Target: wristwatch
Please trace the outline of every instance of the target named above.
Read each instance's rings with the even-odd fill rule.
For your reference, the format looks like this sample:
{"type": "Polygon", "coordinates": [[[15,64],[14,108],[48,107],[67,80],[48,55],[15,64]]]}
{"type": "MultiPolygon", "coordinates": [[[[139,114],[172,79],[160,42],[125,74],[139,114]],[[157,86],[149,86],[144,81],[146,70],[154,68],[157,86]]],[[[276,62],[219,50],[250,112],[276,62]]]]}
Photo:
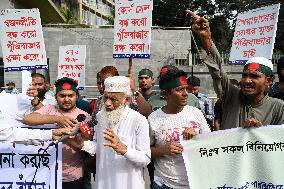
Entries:
{"type": "Polygon", "coordinates": [[[38,106],[40,102],[40,99],[37,97],[36,97],[32,100],[31,101],[31,105],[34,107],[38,106]],[[37,100],[36,104],[35,102],[34,104],[35,100],[37,100]]]}
{"type": "Polygon", "coordinates": [[[136,99],[139,95],[140,94],[139,91],[134,91],[133,94],[134,98],[136,99]]]}

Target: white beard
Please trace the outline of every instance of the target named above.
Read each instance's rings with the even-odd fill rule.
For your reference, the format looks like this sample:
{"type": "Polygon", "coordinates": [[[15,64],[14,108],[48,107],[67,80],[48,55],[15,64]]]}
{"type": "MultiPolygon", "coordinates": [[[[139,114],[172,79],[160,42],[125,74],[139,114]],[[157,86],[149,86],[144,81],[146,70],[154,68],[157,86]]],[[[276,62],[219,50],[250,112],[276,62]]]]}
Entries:
{"type": "Polygon", "coordinates": [[[104,105],[103,105],[102,109],[102,113],[103,115],[111,125],[111,129],[112,128],[119,122],[121,115],[124,110],[125,106],[124,105],[120,105],[119,107],[114,110],[110,111],[107,111],[104,105]]]}

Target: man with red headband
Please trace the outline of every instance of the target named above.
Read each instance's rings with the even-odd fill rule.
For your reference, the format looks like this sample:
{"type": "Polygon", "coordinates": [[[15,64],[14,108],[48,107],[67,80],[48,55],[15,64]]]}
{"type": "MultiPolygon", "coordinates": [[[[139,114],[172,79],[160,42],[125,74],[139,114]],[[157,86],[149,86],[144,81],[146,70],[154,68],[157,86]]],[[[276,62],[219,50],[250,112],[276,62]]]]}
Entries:
{"type": "Polygon", "coordinates": [[[180,142],[182,137],[187,140],[200,133],[211,132],[202,111],[195,107],[186,105],[189,92],[187,82],[186,73],[180,70],[168,69],[168,67],[163,67],[160,73],[159,79],[159,86],[166,100],[167,104],[163,107],[151,113],[148,119],[150,125],[151,155],[154,160],[155,171],[154,172],[154,181],[152,189],[189,188],[189,185],[185,166],[182,155],[183,148],[180,142]]]}
{"type": "MultiPolygon", "coordinates": [[[[86,121],[90,120],[89,114],[83,111],[76,107],[77,93],[77,84],[74,79],[64,77],[64,78],[59,79],[55,82],[56,92],[55,97],[58,105],[47,105],[24,117],[23,122],[28,125],[32,125],[55,124],[59,127],[74,127],[78,126],[76,118],[79,114],[83,114],[87,117],[86,121]]],[[[69,139],[62,144],[62,189],[83,189],[83,183],[82,179],[83,175],[83,160],[84,156],[83,152],[70,146],[69,141],[73,139],[69,139]]]]}
{"type": "Polygon", "coordinates": [[[278,125],[284,123],[284,102],[278,99],[271,98],[267,94],[267,90],[273,80],[273,73],[272,75],[273,66],[271,61],[262,57],[255,57],[248,60],[245,64],[240,82],[240,88],[235,87],[234,85],[230,84],[227,74],[222,71],[220,61],[220,55],[214,44],[212,39],[208,20],[202,17],[200,17],[188,9],[186,12],[196,20],[192,27],[193,31],[200,37],[203,49],[202,53],[205,65],[206,64],[213,79],[213,84],[215,91],[222,102],[222,107],[223,113],[222,118],[221,129],[228,129],[238,127],[258,127],[264,125],[278,125]]]}

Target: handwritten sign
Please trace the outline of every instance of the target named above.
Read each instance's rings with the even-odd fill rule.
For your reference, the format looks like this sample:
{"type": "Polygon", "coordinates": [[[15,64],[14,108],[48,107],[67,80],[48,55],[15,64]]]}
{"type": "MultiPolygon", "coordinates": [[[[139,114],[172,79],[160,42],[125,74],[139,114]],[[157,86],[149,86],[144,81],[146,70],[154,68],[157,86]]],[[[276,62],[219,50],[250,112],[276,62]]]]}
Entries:
{"type": "Polygon", "coordinates": [[[48,68],[42,29],[41,23],[40,14],[38,9],[7,9],[0,12],[0,21],[1,27],[0,29],[1,43],[3,54],[4,70],[7,72],[12,71],[16,71],[38,69],[46,69],[48,68]]]}
{"type": "Polygon", "coordinates": [[[231,49],[229,62],[232,64],[245,64],[249,58],[258,56],[263,57],[270,59],[272,58],[273,51],[276,33],[280,4],[273,5],[252,10],[239,14],[237,19],[235,32],[234,35],[232,47],[231,49]]]}
{"type": "Polygon", "coordinates": [[[56,147],[51,147],[45,150],[48,144],[41,146],[26,145],[20,144],[16,144],[14,148],[12,143],[1,143],[0,146],[0,189],[25,188],[36,188],[40,189],[49,188],[62,189],[62,159],[61,144],[56,147]]]}
{"type": "Polygon", "coordinates": [[[153,0],[133,0],[135,1],[122,0],[116,1],[115,12],[114,37],[113,58],[150,58],[150,52],[151,32],[152,20],[153,0]]]}
{"type": "Polygon", "coordinates": [[[84,90],[85,82],[85,66],[86,50],[86,46],[84,45],[69,45],[67,46],[60,46],[59,51],[58,75],[58,78],[66,77],[71,78],[78,82],[78,89],[82,90],[83,88],[84,90]]]}
{"type": "Polygon", "coordinates": [[[258,128],[247,129],[239,128],[215,132],[208,134],[200,135],[191,140],[181,142],[184,147],[183,156],[187,171],[188,179],[190,184],[190,188],[195,189],[203,188],[214,189],[233,189],[237,188],[248,189],[271,188],[284,189],[283,171],[284,169],[284,138],[283,140],[284,129],[282,125],[275,126],[265,126],[258,128]]]}

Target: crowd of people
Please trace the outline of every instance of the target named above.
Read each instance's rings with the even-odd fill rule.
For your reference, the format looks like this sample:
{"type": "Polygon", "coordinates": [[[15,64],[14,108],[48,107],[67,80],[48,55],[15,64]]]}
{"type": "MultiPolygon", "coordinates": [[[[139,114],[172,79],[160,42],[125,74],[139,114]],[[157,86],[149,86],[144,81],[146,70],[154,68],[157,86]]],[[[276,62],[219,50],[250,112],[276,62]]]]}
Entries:
{"type": "MultiPolygon", "coordinates": [[[[94,100],[88,102],[81,98],[77,89],[77,83],[72,79],[63,77],[55,82],[55,90],[53,91],[43,75],[38,73],[32,74],[32,85],[27,91],[32,108],[21,115],[21,122],[35,128],[39,125],[48,124],[56,124],[56,129],[39,132],[31,129],[23,133],[21,128],[6,128],[0,131],[0,141],[15,141],[20,139],[27,142],[32,139],[45,140],[56,140],[61,136],[68,133],[78,126],[77,115],[85,114],[87,121],[94,117],[98,122],[93,129],[92,136],[88,138],[80,134],[65,141],[62,146],[62,189],[91,189],[91,179],[95,180],[95,188],[102,189],[122,189],[145,188],[144,169],[147,165],[152,189],[184,189],[189,188],[189,184],[185,166],[182,155],[183,147],[180,143],[181,140],[191,140],[195,135],[239,127],[247,128],[271,125],[279,125],[284,123],[284,87],[284,58],[280,59],[277,69],[279,82],[272,85],[273,79],[273,66],[271,61],[262,57],[255,57],[248,60],[244,66],[240,82],[233,82],[221,68],[220,57],[219,53],[213,42],[208,20],[188,10],[187,13],[195,19],[192,29],[200,39],[202,48],[202,59],[212,77],[214,89],[218,97],[218,102],[213,108],[213,104],[206,95],[200,92],[200,79],[193,75],[188,76],[185,72],[172,65],[162,66],[158,77],[159,91],[155,91],[153,87],[155,82],[154,73],[148,68],[141,69],[137,78],[139,87],[135,86],[135,75],[120,76],[115,66],[105,66],[97,74],[97,84],[100,95],[94,100]]],[[[17,93],[14,82],[9,82],[8,90],[13,94],[17,93]]]]}

